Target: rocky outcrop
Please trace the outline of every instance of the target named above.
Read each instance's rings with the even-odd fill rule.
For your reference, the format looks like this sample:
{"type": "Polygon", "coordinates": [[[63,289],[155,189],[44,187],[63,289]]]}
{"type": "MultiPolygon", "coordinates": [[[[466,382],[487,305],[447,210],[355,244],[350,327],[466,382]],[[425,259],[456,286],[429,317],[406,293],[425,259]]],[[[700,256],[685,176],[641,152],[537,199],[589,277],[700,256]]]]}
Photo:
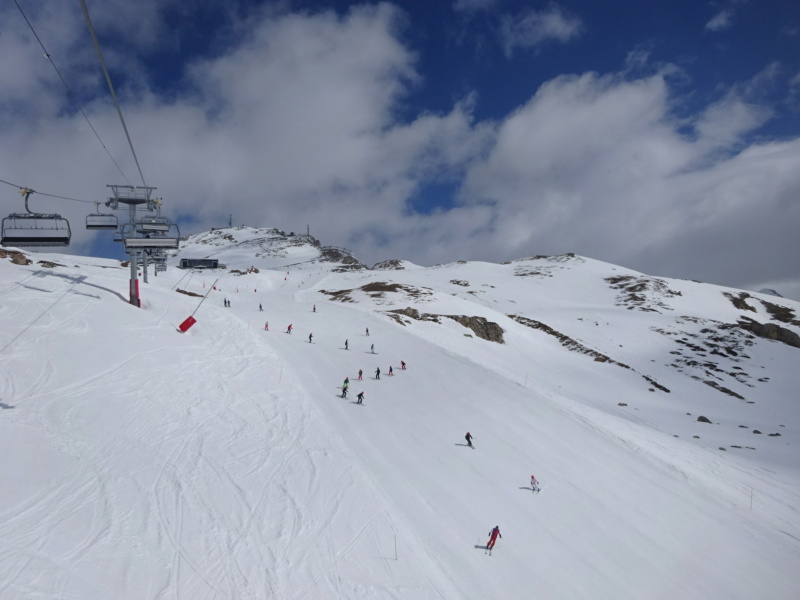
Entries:
{"type": "Polygon", "coordinates": [[[781,342],[790,346],[800,348],[800,336],[795,332],[772,323],[763,324],[747,317],[737,323],[740,327],[760,337],[781,342]]]}
{"type": "Polygon", "coordinates": [[[746,299],[751,297],[746,292],[742,292],[737,295],[729,292],[723,292],[723,295],[729,299],[737,310],[747,310],[752,312],[756,312],[756,309],[748,304],[747,305],[746,299]]]}
{"type": "Polygon", "coordinates": [[[9,258],[13,264],[22,265],[28,265],[34,262],[21,252],[17,251],[4,250],[0,250],[0,258],[9,258]]]}
{"type": "MultiPolygon", "coordinates": [[[[503,338],[504,330],[497,323],[489,321],[485,317],[473,316],[420,313],[417,309],[411,307],[407,307],[402,309],[395,309],[387,312],[397,315],[404,315],[415,320],[424,321],[431,321],[437,323],[441,323],[442,318],[452,319],[461,325],[473,331],[476,336],[482,339],[493,342],[503,344],[505,339],[503,338]]],[[[398,317],[394,318],[401,324],[406,325],[398,317]]]]}
{"type": "Polygon", "coordinates": [[[402,265],[402,261],[398,259],[392,259],[384,261],[375,264],[372,268],[375,270],[403,270],[406,268],[402,265]]]}
{"type": "Polygon", "coordinates": [[[482,339],[502,344],[504,343],[503,335],[504,331],[497,323],[489,321],[485,317],[456,315],[440,315],[443,317],[449,318],[470,329],[474,332],[476,336],[482,339]]]}
{"type": "MultiPolygon", "coordinates": [[[[509,313],[508,317],[528,327],[542,331],[554,337],[566,348],[572,351],[587,355],[594,358],[595,362],[609,363],[638,373],[637,371],[626,364],[617,361],[593,349],[589,348],[578,341],[564,334],[541,322],[523,316],[510,314],[509,313]]],[[[640,376],[644,379],[651,385],[664,392],[670,393],[669,389],[655,381],[652,377],[639,373],[640,376]]]]}
{"type": "Polygon", "coordinates": [[[343,266],[338,270],[359,270],[368,268],[364,264],[359,261],[346,250],[341,248],[327,246],[320,249],[321,256],[320,260],[324,262],[340,262],[343,266]]]}

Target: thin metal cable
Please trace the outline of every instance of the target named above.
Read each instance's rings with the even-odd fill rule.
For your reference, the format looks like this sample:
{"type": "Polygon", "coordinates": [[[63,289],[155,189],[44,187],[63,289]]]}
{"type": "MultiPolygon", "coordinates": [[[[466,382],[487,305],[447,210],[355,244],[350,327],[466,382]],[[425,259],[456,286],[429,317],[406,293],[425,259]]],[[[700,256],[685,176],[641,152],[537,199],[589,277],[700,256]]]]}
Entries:
{"type": "Polygon", "coordinates": [[[29,190],[34,193],[44,196],[73,201],[87,203],[95,203],[95,201],[85,200],[50,194],[36,191],[28,187],[20,186],[4,180],[0,179],[0,183],[6,184],[10,186],[15,187],[20,190],[29,190]]]}
{"type": "Polygon", "coordinates": [[[51,56],[44,46],[41,40],[27,17],[17,1],[18,0],[14,0],[16,5],[30,29],[43,51],[46,58],[48,59],[67,90],[69,95],[75,103],[94,134],[109,157],[126,182],[130,185],[130,182],[102,140],[83,109],[76,96],[71,89],[57,67],[51,56]]]}
{"type": "Polygon", "coordinates": [[[105,63],[99,43],[89,15],[85,0],[80,0],[82,11],[89,30],[105,76],[109,89],[120,119],[138,170],[144,186],[148,187],[144,177],[128,131],[109,73],[105,63]]]}

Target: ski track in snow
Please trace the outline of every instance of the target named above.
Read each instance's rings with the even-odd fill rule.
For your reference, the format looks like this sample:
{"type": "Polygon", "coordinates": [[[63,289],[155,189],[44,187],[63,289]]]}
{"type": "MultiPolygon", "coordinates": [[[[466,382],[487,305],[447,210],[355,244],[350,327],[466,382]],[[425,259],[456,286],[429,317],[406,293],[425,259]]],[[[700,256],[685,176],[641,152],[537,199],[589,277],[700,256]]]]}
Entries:
{"type": "MultiPolygon", "coordinates": [[[[213,293],[211,303],[232,296],[232,309],[206,304],[194,329],[182,336],[173,326],[195,301],[164,290],[182,274],[172,273],[147,288],[146,310],[131,309],[114,295],[110,276],[96,282],[90,298],[73,293],[80,283],[38,271],[24,276],[0,263],[17,278],[0,284],[1,347],[6,370],[0,381],[0,400],[14,408],[0,411],[0,441],[8,452],[19,442],[31,456],[14,452],[0,475],[18,484],[0,491],[0,598],[278,598],[529,598],[687,598],[792,598],[796,588],[786,575],[800,568],[799,494],[796,474],[712,451],[653,429],[642,415],[621,416],[582,401],[583,387],[566,392],[523,375],[531,368],[514,345],[520,337],[539,344],[539,336],[522,326],[503,348],[481,340],[463,341],[463,329],[455,323],[399,325],[369,305],[330,303],[312,289],[346,287],[331,274],[304,273],[301,284],[280,267],[254,275],[260,294],[213,293]],[[504,532],[491,559],[479,550],[496,522],[504,532]],[[350,376],[350,399],[336,397],[344,376],[350,376]],[[530,470],[542,481],[542,493],[530,494],[530,470]],[[461,447],[467,429],[475,434],[475,451],[461,447]],[[365,405],[353,405],[358,390],[366,391],[365,405]],[[383,372],[380,382],[371,378],[377,365],[383,372]],[[252,312],[260,300],[266,312],[252,312]]],[[[589,359],[568,357],[559,367],[597,387],[589,359]]],[[[630,372],[615,380],[624,399],[636,398],[642,379],[630,372]]],[[[224,280],[224,287],[255,288],[242,280],[224,280]]],[[[534,355],[539,370],[551,357],[534,355]]],[[[457,299],[455,314],[469,301],[457,299]]]]}

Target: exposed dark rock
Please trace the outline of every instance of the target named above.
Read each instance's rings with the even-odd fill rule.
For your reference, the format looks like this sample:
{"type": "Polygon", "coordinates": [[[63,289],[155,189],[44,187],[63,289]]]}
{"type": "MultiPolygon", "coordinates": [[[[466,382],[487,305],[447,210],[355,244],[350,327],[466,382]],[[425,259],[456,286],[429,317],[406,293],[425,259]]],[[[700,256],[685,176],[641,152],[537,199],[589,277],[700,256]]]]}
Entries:
{"type": "Polygon", "coordinates": [[[409,317],[415,320],[424,321],[430,321],[438,323],[441,322],[438,315],[424,313],[420,313],[417,309],[411,307],[407,307],[403,309],[395,309],[387,312],[392,313],[401,314],[409,317]]]}
{"type": "Polygon", "coordinates": [[[748,317],[745,317],[738,322],[738,326],[760,337],[781,342],[790,346],[800,348],[800,335],[788,329],[782,327],[773,323],[762,324],[748,317]]]}
{"type": "Polygon", "coordinates": [[[243,271],[235,269],[233,269],[229,272],[232,274],[239,276],[247,274],[256,273],[260,273],[259,269],[253,266],[252,266],[247,269],[248,270],[243,271]]]}
{"type": "Polygon", "coordinates": [[[617,301],[617,306],[624,306],[629,310],[636,309],[647,312],[661,312],[657,309],[674,310],[662,299],[671,297],[682,296],[682,292],[670,289],[665,280],[646,276],[620,275],[609,277],[604,279],[613,289],[618,290],[617,301]]]}
{"type": "MultiPolygon", "coordinates": [[[[489,321],[483,317],[458,315],[444,315],[424,313],[420,313],[417,309],[411,307],[407,307],[403,309],[395,309],[387,312],[399,315],[404,315],[416,320],[440,323],[442,318],[448,318],[454,320],[463,326],[468,328],[474,332],[476,336],[482,339],[502,344],[504,341],[503,337],[504,331],[497,323],[489,321]]],[[[397,317],[395,319],[403,325],[402,321],[397,317]]]]}
{"type": "Polygon", "coordinates": [[[748,293],[744,292],[740,292],[737,296],[729,292],[723,292],[723,295],[729,299],[735,307],[739,310],[747,310],[752,312],[756,312],[755,308],[747,304],[746,299],[751,297],[748,293]]]}
{"type": "Polygon", "coordinates": [[[392,259],[384,261],[375,264],[372,268],[375,270],[403,270],[406,268],[402,265],[402,261],[398,259],[392,259]]]}
{"type": "Polygon", "coordinates": [[[739,394],[733,391],[728,388],[721,385],[715,381],[711,380],[704,380],[697,376],[692,376],[692,378],[701,381],[707,385],[716,389],[726,394],[741,400],[745,400],[745,398],[739,394]]]}
{"type": "Polygon", "coordinates": [[[795,319],[795,315],[794,310],[787,307],[775,304],[766,300],[760,299],[760,301],[770,315],[772,319],[785,323],[791,324],[796,326],[800,326],[800,320],[795,319]]]}
{"type": "MultiPolygon", "coordinates": [[[[564,334],[541,322],[518,315],[508,315],[508,317],[522,324],[535,329],[540,330],[552,336],[556,337],[562,345],[572,351],[578,352],[592,357],[599,362],[607,362],[626,369],[632,369],[628,365],[618,362],[603,354],[586,346],[564,334]]],[[[670,393],[669,389],[661,385],[648,376],[639,374],[648,382],[662,391],[670,393]]]]}
{"type": "Polygon", "coordinates": [[[697,421],[700,422],[707,423],[711,423],[711,422],[707,417],[700,415],[702,416],[698,416],[697,421]]]}
{"type": "Polygon", "coordinates": [[[504,331],[497,323],[489,321],[483,317],[474,316],[452,315],[440,315],[443,317],[449,318],[470,329],[474,332],[476,336],[482,339],[502,344],[504,343],[503,335],[504,331]]]}
{"type": "Polygon", "coordinates": [[[0,249],[0,258],[10,258],[11,262],[18,265],[27,265],[32,264],[33,261],[24,254],[22,252],[7,250],[0,249]]]}
{"type": "Polygon", "coordinates": [[[367,267],[359,261],[345,249],[333,247],[321,247],[320,252],[321,256],[320,260],[324,262],[339,262],[346,266],[346,270],[354,270],[367,269],[367,267]]]}
{"type": "Polygon", "coordinates": [[[203,297],[203,295],[201,294],[196,293],[181,289],[174,290],[178,293],[184,294],[188,296],[199,297],[203,297]]]}

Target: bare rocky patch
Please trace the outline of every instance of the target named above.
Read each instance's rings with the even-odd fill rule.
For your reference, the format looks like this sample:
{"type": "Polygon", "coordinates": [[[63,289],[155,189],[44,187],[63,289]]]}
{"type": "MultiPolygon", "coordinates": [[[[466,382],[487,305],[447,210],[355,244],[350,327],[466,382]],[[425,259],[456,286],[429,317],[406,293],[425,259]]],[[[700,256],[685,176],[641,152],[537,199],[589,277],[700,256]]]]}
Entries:
{"type": "Polygon", "coordinates": [[[33,261],[24,254],[18,251],[6,250],[0,249],[0,258],[9,258],[12,263],[18,265],[27,265],[32,264],[33,261]]]}
{"type": "Polygon", "coordinates": [[[391,259],[385,261],[379,262],[372,266],[373,270],[403,270],[406,268],[402,265],[402,261],[398,259],[391,259]]]}
{"type": "Polygon", "coordinates": [[[417,288],[403,284],[383,282],[371,282],[358,288],[334,291],[322,290],[319,292],[330,296],[332,300],[343,302],[354,302],[353,297],[354,292],[362,292],[367,294],[371,298],[375,300],[387,300],[387,294],[403,294],[405,299],[423,300],[427,297],[433,295],[433,291],[428,288],[417,288]]]}
{"type": "Polygon", "coordinates": [[[616,305],[632,310],[638,310],[648,312],[660,312],[664,310],[673,310],[664,300],[671,297],[682,296],[681,292],[670,289],[665,281],[661,279],[647,276],[620,275],[609,277],[603,280],[610,284],[611,288],[619,292],[616,298],[616,305]]]}
{"type": "Polygon", "coordinates": [[[771,340],[778,341],[793,347],[800,348],[800,335],[788,329],[772,323],[763,324],[748,317],[743,317],[738,323],[739,327],[760,337],[771,340]]]}
{"type": "Polygon", "coordinates": [[[508,315],[508,317],[524,325],[544,332],[554,337],[566,348],[572,351],[587,355],[594,358],[595,362],[607,362],[625,369],[630,369],[638,374],[656,388],[669,394],[670,390],[657,382],[652,378],[646,375],[639,373],[628,365],[615,360],[606,355],[588,347],[564,334],[541,322],[518,315],[508,315]]]}
{"type": "Polygon", "coordinates": [[[233,269],[229,271],[232,275],[240,276],[248,274],[256,274],[260,272],[258,268],[252,266],[247,269],[243,271],[237,269],[233,269]]]}
{"type": "Polygon", "coordinates": [[[489,321],[483,317],[475,316],[456,315],[421,313],[415,308],[407,307],[405,308],[392,310],[387,312],[395,321],[402,325],[406,325],[401,316],[402,315],[418,321],[426,321],[441,324],[441,319],[445,318],[453,320],[465,327],[473,331],[476,336],[482,339],[502,344],[504,341],[503,335],[504,331],[497,323],[489,321]]]}
{"type": "Polygon", "coordinates": [[[47,268],[65,267],[65,265],[44,260],[39,260],[41,261],[37,261],[37,264],[41,265],[42,267],[47,268]]]}
{"type": "Polygon", "coordinates": [[[176,289],[175,292],[183,294],[188,296],[197,297],[203,297],[203,295],[185,290],[183,289],[176,289]]]}
{"type": "Polygon", "coordinates": [[[746,400],[742,395],[727,387],[734,382],[751,388],[755,386],[751,376],[740,365],[751,358],[747,353],[748,349],[754,345],[754,337],[741,329],[738,325],[686,316],[682,316],[677,319],[674,327],[651,328],[652,330],[670,338],[677,346],[668,353],[675,357],[669,365],[678,371],[721,392],[741,400],[746,400]]]}

